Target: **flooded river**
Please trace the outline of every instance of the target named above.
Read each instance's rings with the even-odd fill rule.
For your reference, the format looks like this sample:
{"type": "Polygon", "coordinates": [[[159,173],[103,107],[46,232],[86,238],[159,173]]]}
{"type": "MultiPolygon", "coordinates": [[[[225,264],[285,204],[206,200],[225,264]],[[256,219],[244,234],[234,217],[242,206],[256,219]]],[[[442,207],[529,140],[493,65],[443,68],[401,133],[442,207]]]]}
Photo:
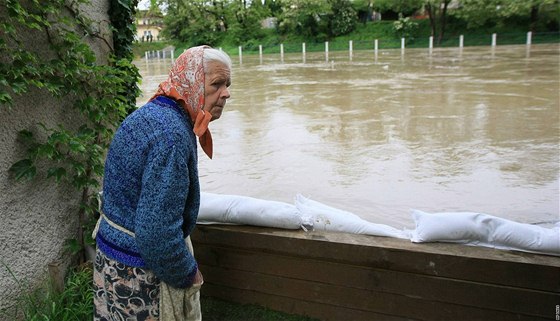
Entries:
{"type": "MultiPolygon", "coordinates": [[[[199,150],[199,163],[202,189],[207,192],[243,195],[292,203],[298,193],[337,208],[352,212],[370,221],[401,227],[412,227],[411,208],[432,212],[449,211],[470,211],[481,212],[522,222],[549,225],[559,220],[560,114],[559,45],[514,46],[434,49],[382,50],[376,55],[371,51],[356,51],[350,59],[348,52],[330,52],[327,62],[324,53],[308,53],[304,64],[302,54],[273,55],[264,56],[262,64],[258,56],[244,55],[242,63],[234,56],[232,95],[220,120],[211,123],[214,140],[214,159],[210,160],[199,150]]],[[[141,88],[146,94],[138,99],[138,104],[144,103],[167,74],[170,61],[148,62],[136,61],[143,78],[141,88]]]]}

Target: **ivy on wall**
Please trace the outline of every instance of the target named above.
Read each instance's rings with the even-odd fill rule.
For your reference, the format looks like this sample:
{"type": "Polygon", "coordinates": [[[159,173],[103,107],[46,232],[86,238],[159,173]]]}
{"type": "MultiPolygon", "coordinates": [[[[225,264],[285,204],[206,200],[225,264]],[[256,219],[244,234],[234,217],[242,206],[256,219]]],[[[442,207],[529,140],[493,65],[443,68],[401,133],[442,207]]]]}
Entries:
{"type": "Polygon", "coordinates": [[[61,184],[72,184],[81,194],[79,215],[80,227],[76,238],[70,243],[75,250],[81,249],[85,243],[92,243],[91,239],[84,239],[84,230],[90,229],[94,219],[97,202],[95,198],[103,171],[104,156],[114,131],[126,115],[134,109],[136,97],[140,94],[137,83],[140,76],[136,67],[131,63],[133,56],[131,46],[135,32],[133,22],[137,0],[110,0],[110,25],[113,41],[103,34],[99,22],[90,20],[81,10],[89,4],[89,0],[3,0],[5,17],[0,22],[0,74],[0,113],[14,108],[13,97],[28,93],[31,88],[37,88],[59,101],[62,107],[71,102],[75,110],[81,115],[79,125],[72,124],[71,128],[61,123],[52,128],[39,123],[39,133],[24,129],[19,132],[20,139],[27,148],[24,158],[13,164],[9,170],[17,180],[31,180],[39,175],[48,177],[61,184]],[[106,64],[97,63],[95,54],[89,45],[92,40],[103,44],[111,53],[106,64]],[[31,33],[47,40],[48,52],[39,52],[26,48],[31,33]]]}

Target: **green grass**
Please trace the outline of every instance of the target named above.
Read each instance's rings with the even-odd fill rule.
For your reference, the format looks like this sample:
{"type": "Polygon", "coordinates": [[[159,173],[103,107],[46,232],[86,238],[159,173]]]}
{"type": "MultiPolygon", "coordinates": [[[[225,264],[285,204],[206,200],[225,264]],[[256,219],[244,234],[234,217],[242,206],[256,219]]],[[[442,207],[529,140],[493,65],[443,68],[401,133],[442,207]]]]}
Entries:
{"type": "Polygon", "coordinates": [[[38,321],[91,321],[93,317],[92,271],[90,267],[81,267],[70,272],[66,280],[66,284],[64,290],[60,292],[55,291],[50,281],[32,291],[28,291],[29,286],[23,282],[19,282],[22,293],[15,301],[15,305],[7,309],[0,311],[0,316],[4,316],[13,320],[38,321]]]}
{"type": "MultiPolygon", "coordinates": [[[[91,265],[79,267],[69,273],[66,279],[65,286],[62,292],[55,291],[51,283],[47,282],[37,289],[30,292],[26,292],[29,287],[20,281],[20,288],[23,292],[16,300],[15,305],[7,309],[0,310],[0,317],[4,317],[8,320],[37,321],[91,321],[93,317],[93,307],[92,270],[91,265]]],[[[289,314],[276,311],[256,305],[248,304],[239,304],[205,296],[201,300],[202,313],[204,321],[266,321],[270,320],[279,321],[313,321],[314,319],[303,316],[289,314]]]]}

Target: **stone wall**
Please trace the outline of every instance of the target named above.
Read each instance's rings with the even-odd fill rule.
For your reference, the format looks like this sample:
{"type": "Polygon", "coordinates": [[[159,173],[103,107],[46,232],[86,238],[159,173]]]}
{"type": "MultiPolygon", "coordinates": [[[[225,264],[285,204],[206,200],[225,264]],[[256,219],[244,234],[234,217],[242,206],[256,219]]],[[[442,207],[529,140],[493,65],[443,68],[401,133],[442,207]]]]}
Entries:
{"type": "MultiPolygon", "coordinates": [[[[68,265],[68,256],[64,254],[63,247],[66,239],[77,237],[80,193],[71,186],[56,183],[51,179],[47,180],[42,174],[30,182],[18,182],[8,170],[11,165],[25,156],[25,148],[18,139],[18,131],[26,129],[37,135],[44,132],[39,130],[39,122],[49,127],[54,127],[59,124],[69,127],[73,124],[79,124],[80,116],[72,107],[71,98],[56,99],[51,97],[48,92],[36,88],[24,95],[14,97],[14,104],[10,109],[6,106],[0,106],[0,309],[11,306],[22,290],[27,290],[43,282],[48,276],[48,263],[62,261],[63,267],[68,265]]],[[[92,19],[95,25],[106,40],[96,39],[88,40],[100,63],[105,62],[110,49],[107,44],[112,44],[108,23],[109,0],[92,0],[90,4],[81,6],[83,13],[92,19]]],[[[24,30],[26,39],[24,46],[46,58],[52,58],[52,53],[49,51],[45,32],[24,30]]],[[[0,11],[0,20],[4,21],[5,7],[1,6],[0,11]]],[[[0,316],[0,320],[13,320],[11,316],[0,316]]]]}

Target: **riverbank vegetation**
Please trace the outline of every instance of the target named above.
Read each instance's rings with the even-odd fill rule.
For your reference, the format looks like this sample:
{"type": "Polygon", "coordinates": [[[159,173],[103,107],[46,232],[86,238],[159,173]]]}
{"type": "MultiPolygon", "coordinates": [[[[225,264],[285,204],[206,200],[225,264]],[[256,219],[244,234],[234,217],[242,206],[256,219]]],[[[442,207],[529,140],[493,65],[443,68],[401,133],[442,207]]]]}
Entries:
{"type": "MultiPolygon", "coordinates": [[[[398,1],[382,0],[271,0],[257,1],[235,0],[213,1],[194,0],[186,2],[179,0],[152,1],[151,11],[164,16],[164,28],[161,33],[168,39],[163,46],[173,44],[179,51],[195,45],[204,44],[222,48],[227,52],[235,55],[240,45],[244,52],[256,52],[261,44],[264,53],[278,51],[279,44],[284,44],[286,52],[301,50],[301,43],[306,43],[308,51],[323,50],[324,41],[332,43],[331,48],[336,51],[337,43],[359,42],[367,42],[369,47],[375,38],[387,48],[400,46],[400,39],[404,37],[409,47],[428,47],[428,37],[433,36],[435,46],[456,46],[460,35],[464,35],[465,45],[490,44],[489,35],[493,33],[501,34],[502,43],[524,43],[528,30],[539,35],[537,42],[558,42],[559,0],[456,0],[402,0],[398,1]],[[164,8],[165,14],[159,9],[164,8]]],[[[138,43],[137,55],[143,53],[140,48],[153,45],[138,43]]]]}

